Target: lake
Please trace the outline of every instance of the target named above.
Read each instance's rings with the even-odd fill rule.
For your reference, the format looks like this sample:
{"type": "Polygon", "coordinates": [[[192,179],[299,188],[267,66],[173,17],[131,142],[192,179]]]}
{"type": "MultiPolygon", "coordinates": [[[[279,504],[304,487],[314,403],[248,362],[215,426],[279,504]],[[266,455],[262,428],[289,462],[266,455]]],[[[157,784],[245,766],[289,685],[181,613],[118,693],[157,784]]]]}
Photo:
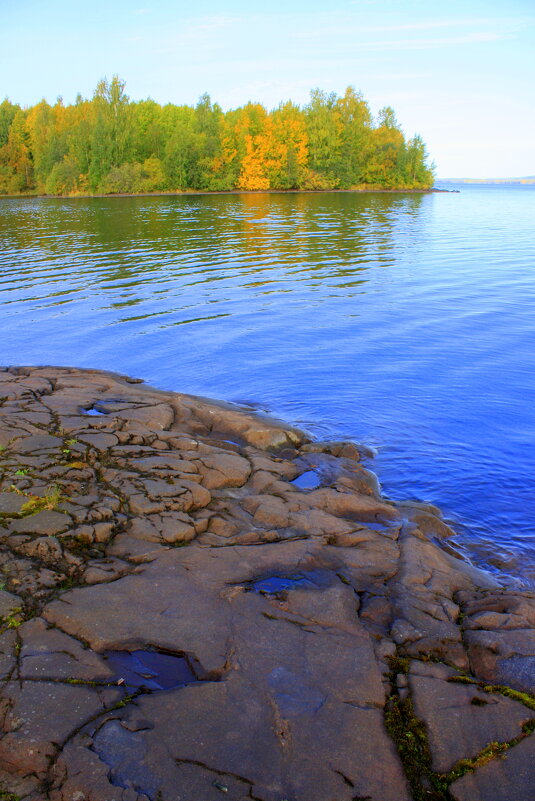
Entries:
{"type": "Polygon", "coordinates": [[[158,387],[250,404],[279,416],[321,438],[351,438],[377,449],[372,468],[378,473],[384,493],[392,499],[419,499],[437,504],[457,528],[461,545],[476,563],[503,574],[508,582],[535,584],[534,492],[535,488],[535,300],[534,252],[535,186],[462,186],[460,193],[430,194],[386,193],[251,194],[73,199],[0,199],[0,363],[73,365],[113,370],[141,377],[158,387]]]}

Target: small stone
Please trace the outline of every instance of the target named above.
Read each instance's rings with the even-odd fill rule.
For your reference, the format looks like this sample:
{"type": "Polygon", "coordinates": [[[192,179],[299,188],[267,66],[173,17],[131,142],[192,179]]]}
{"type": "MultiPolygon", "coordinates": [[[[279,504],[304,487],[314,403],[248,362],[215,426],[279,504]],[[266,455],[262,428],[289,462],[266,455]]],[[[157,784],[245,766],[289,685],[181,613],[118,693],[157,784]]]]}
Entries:
{"type": "Polygon", "coordinates": [[[113,532],[114,527],[113,523],[105,522],[101,522],[99,523],[95,523],[94,526],[95,541],[101,543],[107,542],[111,539],[113,532]]]}
{"type": "Polygon", "coordinates": [[[194,527],[178,519],[168,518],[164,518],[162,522],[160,529],[161,536],[164,541],[169,543],[188,542],[194,538],[196,533],[194,527]]]}
{"type": "Polygon", "coordinates": [[[94,542],[95,538],[95,530],[93,526],[87,525],[82,525],[74,530],[73,535],[79,542],[88,544],[94,542]]]}

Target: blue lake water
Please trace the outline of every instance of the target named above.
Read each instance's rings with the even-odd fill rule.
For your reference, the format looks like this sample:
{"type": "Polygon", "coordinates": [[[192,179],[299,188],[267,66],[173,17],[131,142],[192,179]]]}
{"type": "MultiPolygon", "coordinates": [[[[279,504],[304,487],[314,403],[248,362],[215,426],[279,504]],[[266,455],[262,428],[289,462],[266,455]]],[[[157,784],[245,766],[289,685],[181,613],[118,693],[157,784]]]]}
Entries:
{"type": "Polygon", "coordinates": [[[0,199],[0,364],[61,364],[109,369],[138,376],[159,387],[252,404],[300,426],[319,437],[349,437],[378,449],[373,466],[388,497],[426,500],[438,504],[459,529],[461,541],[476,562],[535,583],[535,265],[535,187],[468,186],[449,194],[270,194],[78,199],[0,199]]]}

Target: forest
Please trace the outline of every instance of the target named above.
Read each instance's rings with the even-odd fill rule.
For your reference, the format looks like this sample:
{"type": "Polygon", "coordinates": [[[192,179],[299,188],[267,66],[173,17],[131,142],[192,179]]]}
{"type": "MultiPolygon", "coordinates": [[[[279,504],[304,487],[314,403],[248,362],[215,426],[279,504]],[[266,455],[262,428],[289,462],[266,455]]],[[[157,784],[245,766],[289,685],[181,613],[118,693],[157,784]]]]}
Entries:
{"type": "Polygon", "coordinates": [[[195,106],[167,104],[163,106],[151,99],[132,102],[125,92],[125,83],[117,75],[110,80],[100,80],[90,101],[78,95],[74,104],[65,105],[60,97],[53,106],[44,100],[29,108],[23,108],[7,99],[0,104],[0,194],[80,195],[180,191],[387,189],[428,189],[433,185],[434,177],[421,136],[406,139],[391,107],[382,108],[375,119],[363,95],[350,86],[342,97],[316,89],[311,92],[309,103],[302,108],[289,101],[270,111],[256,102],[226,112],[205,93],[195,106]]]}

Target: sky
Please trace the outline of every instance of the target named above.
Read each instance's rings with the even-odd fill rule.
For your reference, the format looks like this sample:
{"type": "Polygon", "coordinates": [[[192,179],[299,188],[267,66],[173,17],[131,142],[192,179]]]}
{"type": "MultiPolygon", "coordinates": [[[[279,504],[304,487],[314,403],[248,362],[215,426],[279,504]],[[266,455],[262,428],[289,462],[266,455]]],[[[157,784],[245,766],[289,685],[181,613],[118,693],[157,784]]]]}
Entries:
{"type": "Polygon", "coordinates": [[[349,84],[362,92],[375,115],[382,106],[391,104],[406,135],[422,135],[439,178],[535,176],[535,0],[333,0],[273,0],[264,3],[253,0],[61,0],[0,0],[0,96],[29,107],[43,98],[53,103],[59,95],[68,103],[79,93],[90,98],[99,79],[117,74],[126,82],[126,92],[134,101],[150,97],[161,103],[194,104],[205,91],[226,110],[253,100],[271,108],[288,99],[305,105],[312,87],[342,94],[349,84]]]}

